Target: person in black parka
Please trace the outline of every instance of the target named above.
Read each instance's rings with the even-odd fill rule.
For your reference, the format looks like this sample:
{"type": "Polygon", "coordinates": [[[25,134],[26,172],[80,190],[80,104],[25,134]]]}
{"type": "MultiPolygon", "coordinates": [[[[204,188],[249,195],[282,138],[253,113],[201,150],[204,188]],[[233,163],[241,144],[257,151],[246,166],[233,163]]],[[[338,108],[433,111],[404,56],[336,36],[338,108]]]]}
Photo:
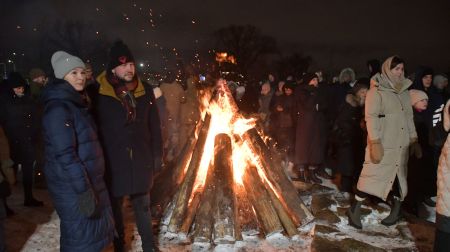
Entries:
{"type": "Polygon", "coordinates": [[[27,89],[28,85],[25,79],[17,72],[11,72],[6,82],[6,88],[0,99],[0,122],[8,139],[12,159],[16,165],[20,164],[22,168],[24,192],[24,205],[30,207],[42,206],[43,202],[35,199],[32,192],[34,173],[34,164],[36,160],[36,153],[35,146],[37,142],[39,118],[36,104],[27,89]]]}
{"type": "Polygon", "coordinates": [[[295,85],[294,83],[286,83],[282,88],[283,94],[279,96],[273,96],[272,101],[273,105],[271,115],[271,128],[274,128],[272,133],[274,138],[277,143],[279,150],[283,152],[285,161],[288,163],[294,163],[293,152],[295,141],[295,124],[294,120],[295,112],[295,99],[294,95],[295,85]]]}
{"type": "Polygon", "coordinates": [[[424,153],[424,159],[428,161],[429,159],[428,155],[431,154],[431,163],[428,163],[426,167],[422,168],[427,171],[422,174],[426,175],[421,178],[424,185],[422,193],[426,196],[424,202],[430,206],[435,206],[435,202],[431,198],[437,195],[437,187],[436,183],[439,158],[442,148],[447,136],[443,129],[443,109],[446,101],[444,99],[444,92],[432,85],[434,71],[429,67],[421,66],[416,70],[414,81],[411,89],[414,89],[424,91],[428,97],[428,105],[426,110],[422,112],[428,132],[428,146],[426,146],[424,153]],[[431,152],[427,151],[431,148],[431,152]]]}
{"type": "Polygon", "coordinates": [[[359,81],[352,89],[351,93],[347,94],[345,102],[340,109],[334,126],[332,132],[332,139],[335,139],[337,150],[338,170],[341,174],[340,187],[339,189],[343,192],[352,193],[361,168],[364,161],[364,152],[366,144],[364,131],[360,124],[364,118],[363,113],[365,99],[368,89],[368,83],[361,82],[359,81]]]}
{"type": "Polygon", "coordinates": [[[96,110],[97,120],[106,158],[109,187],[112,201],[116,227],[119,237],[114,241],[115,251],[123,251],[124,245],[124,228],[122,210],[122,204],[125,196],[129,196],[133,207],[139,234],[142,240],[142,247],[144,251],[152,251],[156,249],[153,239],[152,228],[152,221],[150,209],[150,197],[149,193],[153,182],[153,174],[161,169],[162,151],[162,142],[160,122],[157,105],[152,87],[148,84],[141,81],[137,76],[133,57],[128,47],[121,41],[117,41],[110,50],[110,59],[107,69],[96,78],[100,86],[96,110]]]}
{"type": "Polygon", "coordinates": [[[101,251],[112,242],[114,234],[114,225],[112,211],[104,176],[105,166],[102,148],[98,139],[96,127],[92,118],[89,114],[86,102],[82,93],[85,83],[84,63],[78,58],[61,51],[53,53],[51,61],[55,74],[56,79],[44,89],[41,97],[44,107],[42,123],[45,152],[45,165],[44,170],[50,195],[60,219],[61,238],[60,239],[61,251],[85,251],[94,252],[101,251]]]}
{"type": "Polygon", "coordinates": [[[409,90],[411,100],[411,104],[413,108],[414,122],[418,138],[418,143],[420,144],[422,152],[420,156],[411,156],[408,163],[408,174],[407,178],[408,186],[408,193],[405,199],[405,203],[404,207],[406,211],[415,215],[418,216],[420,204],[426,199],[430,190],[430,183],[423,183],[428,181],[430,177],[430,173],[429,169],[434,166],[432,161],[433,153],[433,149],[429,143],[429,129],[426,116],[426,112],[428,105],[428,96],[424,91],[413,89],[409,90]]]}
{"type": "Polygon", "coordinates": [[[317,168],[324,163],[325,156],[326,136],[326,125],[324,113],[322,113],[324,101],[320,96],[318,90],[318,78],[316,74],[305,74],[302,78],[302,83],[295,89],[296,113],[296,127],[295,132],[296,136],[295,147],[295,161],[299,174],[299,179],[306,182],[321,183],[322,181],[316,176],[317,168]]]}

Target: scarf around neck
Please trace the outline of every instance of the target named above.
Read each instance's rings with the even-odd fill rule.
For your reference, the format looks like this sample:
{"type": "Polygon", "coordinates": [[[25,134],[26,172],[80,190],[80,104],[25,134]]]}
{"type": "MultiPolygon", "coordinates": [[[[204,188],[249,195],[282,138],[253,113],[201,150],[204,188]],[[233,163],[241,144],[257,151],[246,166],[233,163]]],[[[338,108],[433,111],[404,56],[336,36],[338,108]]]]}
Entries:
{"type": "MultiPolygon", "coordinates": [[[[123,106],[126,110],[126,118],[127,118],[126,122],[129,123],[134,122],[136,118],[136,102],[134,94],[134,90],[129,90],[127,87],[126,83],[113,74],[111,73],[107,73],[106,78],[113,88],[116,95],[120,100],[123,106]]],[[[136,75],[131,82],[137,86],[138,82],[136,75]]]]}

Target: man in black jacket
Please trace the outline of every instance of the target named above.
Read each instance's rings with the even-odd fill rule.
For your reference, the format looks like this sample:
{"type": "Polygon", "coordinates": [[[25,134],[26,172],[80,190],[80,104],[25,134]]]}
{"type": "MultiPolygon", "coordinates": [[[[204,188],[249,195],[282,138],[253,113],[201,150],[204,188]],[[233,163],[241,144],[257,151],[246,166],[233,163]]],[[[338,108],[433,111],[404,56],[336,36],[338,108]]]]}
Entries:
{"type": "Polygon", "coordinates": [[[115,251],[124,251],[124,228],[122,212],[122,204],[125,196],[129,196],[134,210],[138,231],[142,239],[142,246],[144,251],[153,251],[155,247],[153,239],[149,192],[151,188],[153,174],[161,168],[162,147],[160,121],[153,91],[150,85],[141,81],[136,74],[133,56],[127,46],[119,40],[112,47],[110,53],[110,60],[106,70],[98,76],[99,92],[95,113],[97,117],[98,126],[105,153],[106,169],[106,180],[108,181],[116,226],[119,237],[114,240],[115,251]]]}
{"type": "Polygon", "coordinates": [[[11,72],[6,82],[7,87],[1,96],[0,101],[0,123],[5,131],[9,143],[11,154],[11,158],[16,165],[20,165],[22,169],[24,192],[24,205],[28,207],[38,207],[43,205],[43,202],[36,200],[33,196],[32,191],[34,175],[34,167],[36,159],[36,153],[35,146],[37,142],[39,120],[35,103],[26,89],[28,85],[24,78],[18,72],[11,72]]]}

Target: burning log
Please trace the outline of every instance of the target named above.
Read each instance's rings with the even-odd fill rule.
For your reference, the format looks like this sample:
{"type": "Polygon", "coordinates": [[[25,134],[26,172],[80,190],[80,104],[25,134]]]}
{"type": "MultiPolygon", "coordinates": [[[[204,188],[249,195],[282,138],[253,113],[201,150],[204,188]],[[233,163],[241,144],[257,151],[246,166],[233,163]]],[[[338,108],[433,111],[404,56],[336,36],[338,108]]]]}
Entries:
{"type": "Polygon", "coordinates": [[[196,146],[197,141],[196,134],[194,133],[201,131],[205,125],[202,120],[199,120],[198,124],[197,125],[191,132],[190,136],[184,146],[180,153],[179,158],[172,175],[172,179],[177,187],[178,186],[183,182],[181,181],[183,181],[187,171],[186,171],[190,163],[194,149],[196,146]]]}
{"type": "Polygon", "coordinates": [[[202,195],[201,202],[200,206],[196,215],[192,233],[193,239],[196,242],[211,242],[212,231],[214,222],[212,213],[214,205],[216,192],[215,180],[214,171],[214,167],[215,166],[211,165],[206,179],[206,187],[202,195]]]}
{"type": "Polygon", "coordinates": [[[278,217],[277,213],[272,204],[272,202],[257,172],[255,167],[249,167],[246,171],[243,181],[248,196],[255,210],[258,220],[261,225],[266,237],[271,235],[275,233],[280,233],[283,231],[283,227],[278,217]]]}
{"type": "Polygon", "coordinates": [[[244,235],[254,235],[263,234],[267,237],[284,231],[289,236],[293,236],[298,233],[297,227],[307,224],[314,218],[300,199],[295,188],[282,169],[278,159],[264,142],[254,127],[255,119],[247,119],[240,115],[224,80],[219,81],[217,96],[211,100],[208,95],[205,107],[207,114],[203,123],[197,125],[198,138],[193,138],[185,145],[179,161],[172,169],[173,174],[168,173],[170,183],[177,191],[169,208],[167,208],[161,230],[167,231],[167,237],[172,237],[176,233],[177,241],[185,242],[187,233],[194,242],[221,244],[226,243],[233,243],[244,235]]]}
{"type": "Polygon", "coordinates": [[[232,154],[231,141],[229,136],[225,134],[218,134],[215,139],[215,155],[214,157],[216,193],[214,213],[214,244],[233,243],[236,241],[235,234],[235,228],[234,224],[235,220],[234,211],[233,177],[232,168],[232,161],[231,163],[232,154]]]}
{"type": "MultiPolygon", "coordinates": [[[[196,145],[197,139],[195,136],[195,128],[191,133],[189,138],[186,142],[183,148],[180,153],[178,161],[174,163],[169,164],[167,168],[162,171],[155,180],[154,185],[151,192],[152,198],[152,204],[157,204],[163,209],[167,208],[167,206],[171,198],[179,187],[185,177],[186,173],[184,170],[188,166],[192,156],[193,151],[196,145]]],[[[200,120],[196,128],[200,129],[203,125],[202,121],[200,120]]]]}
{"type": "Polygon", "coordinates": [[[243,134],[243,139],[250,141],[250,145],[254,152],[258,154],[261,159],[263,167],[266,173],[268,178],[276,188],[277,192],[281,195],[281,203],[286,211],[292,218],[296,227],[304,225],[312,221],[314,217],[313,216],[303,203],[299,197],[296,190],[291,181],[287,178],[286,174],[282,170],[281,165],[275,162],[272,157],[270,150],[264,142],[256,130],[253,128],[243,134]]]}
{"type": "Polygon", "coordinates": [[[258,224],[255,213],[253,209],[252,205],[249,200],[247,194],[244,187],[239,185],[235,185],[235,191],[236,201],[235,199],[236,207],[236,224],[237,234],[236,236],[237,240],[243,239],[239,235],[243,234],[249,236],[254,236],[260,234],[258,224]]]}
{"type": "Polygon", "coordinates": [[[285,229],[287,234],[291,237],[297,234],[298,234],[297,228],[296,227],[291,218],[283,206],[280,200],[269,186],[265,184],[266,186],[266,190],[268,191],[269,195],[272,200],[273,205],[281,221],[281,222],[285,229]]]}
{"type": "MultiPolygon", "coordinates": [[[[192,193],[193,188],[200,162],[207,136],[211,117],[208,113],[205,117],[204,124],[202,128],[199,133],[198,139],[184,180],[179,189],[177,196],[175,200],[175,207],[168,227],[168,231],[175,233],[179,231],[181,225],[187,217],[187,213],[190,206],[188,208],[189,199],[192,193]]],[[[199,200],[198,197],[194,200],[199,200]]]]}

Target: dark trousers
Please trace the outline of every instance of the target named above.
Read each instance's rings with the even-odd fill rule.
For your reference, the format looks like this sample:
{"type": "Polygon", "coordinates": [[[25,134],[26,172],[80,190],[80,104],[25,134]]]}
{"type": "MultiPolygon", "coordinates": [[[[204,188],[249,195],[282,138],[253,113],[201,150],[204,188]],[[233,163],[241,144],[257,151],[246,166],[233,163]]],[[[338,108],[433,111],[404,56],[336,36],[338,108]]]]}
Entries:
{"type": "MultiPolygon", "coordinates": [[[[154,246],[152,226],[152,220],[150,208],[150,196],[148,192],[143,194],[138,194],[130,195],[130,200],[132,204],[135,217],[135,221],[138,229],[138,232],[141,237],[142,243],[142,248],[144,252],[153,250],[154,246]]],[[[120,243],[124,244],[124,226],[122,209],[123,201],[124,197],[114,197],[112,200],[112,206],[114,217],[116,230],[119,236],[114,243],[120,243]]]]}
{"type": "Polygon", "coordinates": [[[450,233],[445,232],[440,230],[436,228],[435,235],[434,250],[432,251],[437,252],[446,252],[450,251],[450,233]]]}
{"type": "Polygon", "coordinates": [[[355,180],[353,176],[349,176],[343,175],[341,177],[340,186],[340,190],[343,192],[347,192],[352,193],[353,191],[353,186],[355,182],[355,180]]]}
{"type": "Polygon", "coordinates": [[[27,201],[33,199],[33,195],[32,190],[33,186],[34,174],[34,160],[26,160],[28,161],[21,162],[22,168],[23,181],[24,193],[24,197],[25,201],[27,201]]]}
{"type": "Polygon", "coordinates": [[[0,204],[0,252],[4,252],[6,251],[5,242],[6,238],[5,240],[4,225],[4,220],[6,216],[6,210],[3,205],[4,204],[0,204]]]}

